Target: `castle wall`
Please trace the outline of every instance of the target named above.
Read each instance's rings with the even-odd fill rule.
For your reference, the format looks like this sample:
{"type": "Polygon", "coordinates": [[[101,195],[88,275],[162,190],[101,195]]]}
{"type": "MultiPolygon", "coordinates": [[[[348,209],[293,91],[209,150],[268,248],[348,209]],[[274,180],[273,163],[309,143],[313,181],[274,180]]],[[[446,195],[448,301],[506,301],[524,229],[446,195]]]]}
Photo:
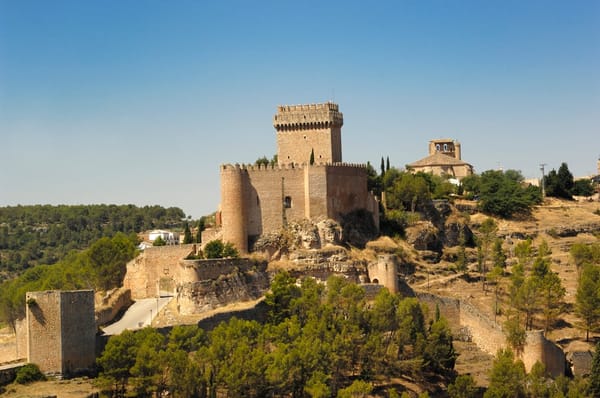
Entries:
{"type": "Polygon", "coordinates": [[[262,234],[279,230],[287,222],[300,220],[305,217],[305,211],[304,172],[303,167],[248,168],[248,180],[249,184],[246,194],[245,202],[248,209],[248,235],[257,237],[262,234]],[[287,196],[289,200],[289,207],[284,206],[287,196]]]}
{"type": "Polygon", "coordinates": [[[15,322],[16,347],[15,359],[24,359],[28,357],[27,346],[28,348],[27,317],[21,319],[17,319],[15,322]]]}
{"type": "Polygon", "coordinates": [[[367,174],[365,169],[361,167],[343,166],[325,166],[327,177],[327,188],[328,208],[327,213],[330,218],[340,220],[340,216],[351,212],[358,209],[366,209],[370,201],[370,194],[367,190],[367,174]]]}
{"type": "Polygon", "coordinates": [[[123,283],[123,288],[131,290],[133,300],[141,298],[154,297],[159,293],[159,283],[161,279],[168,279],[173,277],[177,270],[180,260],[186,257],[191,253],[196,251],[196,244],[188,244],[186,245],[176,245],[152,247],[147,249],[127,264],[127,271],[123,283]]]}
{"type": "MultiPolygon", "coordinates": [[[[506,337],[501,326],[493,321],[485,314],[469,303],[455,298],[443,297],[428,293],[416,292],[418,299],[428,305],[430,312],[430,317],[434,312],[437,305],[441,314],[448,320],[450,328],[455,336],[462,333],[466,328],[472,340],[482,351],[495,356],[498,350],[507,348],[506,337]]],[[[565,374],[566,366],[565,354],[560,347],[545,338],[542,331],[527,331],[526,336],[526,343],[521,357],[527,372],[531,371],[532,366],[538,361],[545,365],[547,372],[554,377],[565,374]]]]}
{"type": "Polygon", "coordinates": [[[327,183],[326,168],[323,167],[308,166],[304,168],[304,191],[306,207],[305,213],[305,217],[309,219],[312,218],[327,215],[327,183]]]}

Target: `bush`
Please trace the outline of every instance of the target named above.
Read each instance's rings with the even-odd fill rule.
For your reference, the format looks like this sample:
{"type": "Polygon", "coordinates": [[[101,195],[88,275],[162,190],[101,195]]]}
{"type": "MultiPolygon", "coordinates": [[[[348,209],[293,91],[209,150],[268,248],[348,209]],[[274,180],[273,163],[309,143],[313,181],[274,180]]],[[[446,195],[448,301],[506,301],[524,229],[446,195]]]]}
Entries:
{"type": "Polygon", "coordinates": [[[35,381],[45,380],[46,378],[44,374],[40,370],[36,364],[29,363],[17,370],[16,377],[15,381],[20,384],[28,384],[35,381]]]}

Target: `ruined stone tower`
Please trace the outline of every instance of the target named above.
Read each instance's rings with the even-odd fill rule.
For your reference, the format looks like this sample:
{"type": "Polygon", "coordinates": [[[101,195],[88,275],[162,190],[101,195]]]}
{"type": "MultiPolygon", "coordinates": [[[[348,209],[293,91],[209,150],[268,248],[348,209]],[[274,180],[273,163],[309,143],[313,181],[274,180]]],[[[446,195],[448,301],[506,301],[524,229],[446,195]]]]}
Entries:
{"type": "Polygon", "coordinates": [[[278,161],[279,165],[292,164],[308,164],[313,150],[315,163],[337,163],[342,162],[341,133],[341,128],[343,124],[343,114],[339,112],[338,104],[328,103],[302,105],[278,106],[278,110],[273,119],[273,124],[277,132],[278,161]]]}
{"type": "Polygon", "coordinates": [[[28,362],[37,364],[41,371],[47,374],[63,376],[73,375],[93,369],[95,358],[95,344],[96,326],[94,310],[94,290],[81,290],[79,291],[50,291],[30,292],[26,294],[27,352],[28,362]]]}
{"type": "Polygon", "coordinates": [[[371,213],[375,226],[379,225],[378,203],[375,198],[367,189],[367,170],[365,165],[342,163],[341,130],[343,119],[337,104],[329,102],[318,104],[279,106],[273,121],[277,136],[278,165],[221,165],[221,197],[220,216],[223,240],[234,244],[241,253],[247,252],[261,235],[278,231],[288,223],[305,219],[328,218],[340,221],[347,214],[357,210],[365,210],[371,213]],[[309,162],[313,153],[314,163],[309,162]]]}

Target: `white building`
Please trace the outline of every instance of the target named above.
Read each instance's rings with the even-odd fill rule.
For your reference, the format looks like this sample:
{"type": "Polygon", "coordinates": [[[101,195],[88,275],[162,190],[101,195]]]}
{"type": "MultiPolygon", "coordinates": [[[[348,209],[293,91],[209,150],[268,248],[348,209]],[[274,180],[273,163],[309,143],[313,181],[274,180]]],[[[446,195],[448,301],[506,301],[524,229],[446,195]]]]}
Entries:
{"type": "Polygon", "coordinates": [[[149,240],[150,242],[154,242],[159,236],[164,240],[167,245],[174,245],[179,244],[179,234],[174,232],[162,230],[154,230],[149,233],[149,240]]]}

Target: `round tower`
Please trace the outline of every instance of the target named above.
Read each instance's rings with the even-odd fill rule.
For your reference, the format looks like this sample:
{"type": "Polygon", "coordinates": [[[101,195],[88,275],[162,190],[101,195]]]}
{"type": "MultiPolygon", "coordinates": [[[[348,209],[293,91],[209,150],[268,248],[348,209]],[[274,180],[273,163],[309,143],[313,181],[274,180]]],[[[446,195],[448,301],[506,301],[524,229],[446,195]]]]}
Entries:
{"type": "Polygon", "coordinates": [[[223,241],[232,243],[237,248],[240,253],[247,253],[248,249],[248,244],[245,202],[244,200],[245,172],[239,165],[223,165],[221,168],[221,210],[223,241]]]}

